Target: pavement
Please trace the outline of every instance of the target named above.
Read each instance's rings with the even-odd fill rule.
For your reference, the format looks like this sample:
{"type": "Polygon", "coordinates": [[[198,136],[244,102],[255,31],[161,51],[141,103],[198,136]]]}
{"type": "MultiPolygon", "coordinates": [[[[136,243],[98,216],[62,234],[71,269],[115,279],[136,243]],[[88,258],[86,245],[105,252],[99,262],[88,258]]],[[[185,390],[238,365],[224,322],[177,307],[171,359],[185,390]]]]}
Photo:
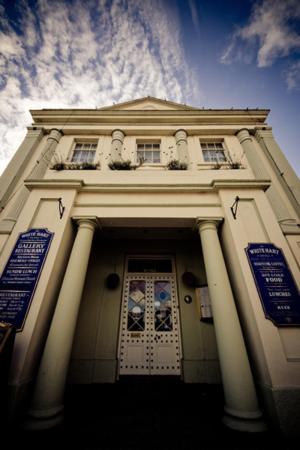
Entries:
{"type": "Polygon", "coordinates": [[[13,449],[27,448],[34,449],[54,449],[68,448],[86,450],[161,450],[208,450],[213,449],[252,450],[265,450],[270,449],[293,450],[300,448],[299,439],[289,439],[280,435],[278,430],[270,428],[264,433],[243,433],[231,430],[222,424],[224,398],[221,385],[185,384],[173,378],[153,379],[133,379],[132,377],[115,384],[108,384],[81,386],[69,386],[66,391],[65,402],[65,421],[58,429],[35,432],[24,431],[21,426],[9,431],[10,440],[8,448],[13,449]]]}

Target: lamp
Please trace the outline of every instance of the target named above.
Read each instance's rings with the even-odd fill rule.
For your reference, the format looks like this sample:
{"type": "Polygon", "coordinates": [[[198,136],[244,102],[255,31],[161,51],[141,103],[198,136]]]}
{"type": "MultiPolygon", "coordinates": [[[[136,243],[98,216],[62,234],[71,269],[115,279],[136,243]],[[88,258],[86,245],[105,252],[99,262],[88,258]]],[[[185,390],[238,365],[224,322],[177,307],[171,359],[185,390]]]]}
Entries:
{"type": "Polygon", "coordinates": [[[108,275],[106,279],[106,287],[109,289],[114,289],[119,285],[120,279],[119,275],[116,273],[112,273],[108,275]]]}

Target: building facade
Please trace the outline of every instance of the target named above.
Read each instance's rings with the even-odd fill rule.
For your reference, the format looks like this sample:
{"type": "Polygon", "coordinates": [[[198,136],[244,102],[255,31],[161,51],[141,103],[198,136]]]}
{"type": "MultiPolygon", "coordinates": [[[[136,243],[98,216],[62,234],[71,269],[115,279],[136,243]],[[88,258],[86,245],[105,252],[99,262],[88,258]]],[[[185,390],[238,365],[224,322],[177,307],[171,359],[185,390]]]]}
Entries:
{"type": "Polygon", "coordinates": [[[15,414],[28,409],[28,426],[39,429],[53,427],[63,419],[63,395],[66,384],[114,383],[123,375],[176,376],[186,383],[222,383],[225,397],[224,423],[235,430],[260,431],[270,422],[287,435],[296,434],[300,424],[300,302],[299,298],[300,272],[300,193],[299,180],[279,148],[267,123],[268,110],[207,110],[148,97],[100,109],[31,110],[33,121],[23,142],[0,180],[1,215],[0,228],[1,259],[0,320],[13,324],[17,330],[9,377],[11,411],[15,414]]]}

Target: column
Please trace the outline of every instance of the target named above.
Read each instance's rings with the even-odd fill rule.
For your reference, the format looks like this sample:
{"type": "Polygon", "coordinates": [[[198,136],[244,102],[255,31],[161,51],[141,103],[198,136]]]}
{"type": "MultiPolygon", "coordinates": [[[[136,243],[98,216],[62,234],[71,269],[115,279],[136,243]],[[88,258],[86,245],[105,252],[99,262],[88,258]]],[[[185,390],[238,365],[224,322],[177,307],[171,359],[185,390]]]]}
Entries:
{"type": "Polygon", "coordinates": [[[123,159],[122,156],[122,148],[124,140],[125,135],[123,131],[117,129],[112,132],[111,152],[111,161],[120,161],[123,159]]]}
{"type": "Polygon", "coordinates": [[[269,179],[270,177],[268,172],[265,167],[263,162],[256,149],[253,143],[252,138],[249,133],[248,129],[241,129],[236,135],[244,151],[251,168],[253,170],[254,174],[257,178],[264,179],[269,179]]]}
{"type": "Polygon", "coordinates": [[[87,218],[78,219],[78,230],[72,250],[50,328],[43,354],[36,381],[31,407],[28,413],[29,417],[25,424],[25,428],[39,430],[51,428],[59,424],[63,421],[63,400],[66,380],[70,357],[76,325],[88,264],[94,232],[96,225],[96,220],[87,218]]]}
{"type": "Polygon", "coordinates": [[[265,426],[257,400],[254,384],[242,333],[227,272],[217,232],[217,221],[211,220],[197,221],[202,247],[203,255],[212,307],[214,322],[225,400],[224,413],[223,423],[234,430],[252,432],[259,432],[265,430],[265,426]]]}
{"type": "MultiPolygon", "coordinates": [[[[62,131],[56,129],[52,129],[49,135],[44,149],[39,159],[36,163],[33,169],[29,175],[27,179],[39,179],[43,177],[47,169],[55,151],[57,145],[60,139],[63,135],[62,131]]],[[[27,188],[23,185],[18,193],[16,193],[16,197],[12,203],[9,210],[7,216],[0,223],[0,232],[9,234],[12,230],[29,196],[29,192],[27,188]]]]}
{"type": "Polygon", "coordinates": [[[58,144],[60,140],[63,135],[63,131],[56,129],[51,129],[44,148],[42,153],[37,163],[34,167],[31,173],[28,177],[28,179],[39,179],[43,177],[50,163],[55,151],[58,144]]]}
{"type": "Polygon", "coordinates": [[[188,146],[187,141],[187,133],[185,130],[181,129],[177,130],[174,136],[175,136],[178,158],[181,164],[182,163],[186,163],[188,166],[189,162],[188,146]]]}
{"type": "MultiPolygon", "coordinates": [[[[272,177],[266,168],[265,164],[253,142],[252,138],[249,134],[249,131],[246,129],[241,129],[237,134],[240,143],[244,151],[251,168],[256,178],[261,179],[269,179],[272,177]]],[[[268,198],[275,214],[279,222],[290,220],[290,215],[279,192],[273,182],[266,192],[268,198]]]]}

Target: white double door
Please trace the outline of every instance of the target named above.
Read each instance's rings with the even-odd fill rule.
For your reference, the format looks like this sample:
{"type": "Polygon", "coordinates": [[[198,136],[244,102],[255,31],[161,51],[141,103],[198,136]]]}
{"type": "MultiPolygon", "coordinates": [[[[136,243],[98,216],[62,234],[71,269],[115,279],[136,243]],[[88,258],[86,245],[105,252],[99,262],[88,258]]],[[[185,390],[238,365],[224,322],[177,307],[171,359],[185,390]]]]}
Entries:
{"type": "Polygon", "coordinates": [[[175,274],[162,274],[153,273],[148,274],[129,273],[126,277],[124,285],[119,353],[119,375],[180,375],[181,361],[181,347],[179,327],[178,301],[177,296],[175,274]]]}

